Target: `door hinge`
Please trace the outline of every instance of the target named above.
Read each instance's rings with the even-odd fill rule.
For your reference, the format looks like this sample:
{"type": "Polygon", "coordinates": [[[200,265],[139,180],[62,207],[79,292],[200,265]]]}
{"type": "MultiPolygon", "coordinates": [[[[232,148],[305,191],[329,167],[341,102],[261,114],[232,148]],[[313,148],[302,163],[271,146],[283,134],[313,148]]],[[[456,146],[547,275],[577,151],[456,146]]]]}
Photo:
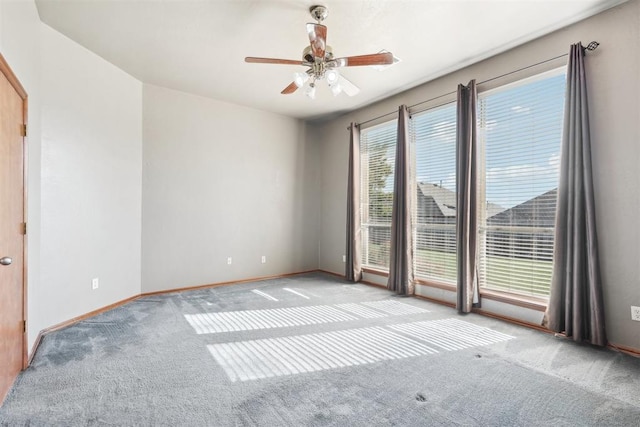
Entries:
{"type": "Polygon", "coordinates": [[[25,222],[23,223],[22,224],[22,234],[25,235],[27,234],[27,223],[25,222]]]}
{"type": "Polygon", "coordinates": [[[24,320],[22,321],[23,325],[23,333],[26,333],[26,321],[24,320]]]}
{"type": "Polygon", "coordinates": [[[26,137],[27,135],[27,126],[26,124],[22,124],[21,127],[21,136],[26,137]]]}

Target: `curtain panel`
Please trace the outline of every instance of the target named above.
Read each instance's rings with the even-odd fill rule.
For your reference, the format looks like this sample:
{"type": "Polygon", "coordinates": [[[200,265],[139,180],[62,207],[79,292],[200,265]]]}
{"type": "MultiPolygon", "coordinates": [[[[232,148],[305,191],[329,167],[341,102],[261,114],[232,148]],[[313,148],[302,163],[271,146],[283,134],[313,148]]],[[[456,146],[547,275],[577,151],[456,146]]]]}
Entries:
{"type": "Polygon", "coordinates": [[[477,235],[478,231],[477,208],[477,157],[476,114],[477,92],[475,80],[471,80],[467,86],[459,84],[457,94],[457,129],[456,166],[457,188],[456,227],[457,249],[457,298],[456,307],[459,313],[470,312],[474,302],[479,302],[478,280],[477,273],[477,235]]]}
{"type": "Polygon", "coordinates": [[[346,258],[345,277],[347,281],[357,282],[362,279],[361,256],[361,234],[360,211],[360,129],[358,124],[352,122],[350,126],[349,158],[347,196],[347,209],[346,234],[347,238],[346,247],[346,258]]]}
{"type": "Polygon", "coordinates": [[[413,259],[412,204],[415,190],[412,181],[411,158],[409,134],[409,113],[406,105],[401,105],[399,109],[395,167],[395,174],[392,213],[389,274],[387,288],[401,295],[413,295],[415,290],[413,274],[413,259]]]}
{"type": "Polygon", "coordinates": [[[577,341],[587,341],[595,345],[603,346],[607,344],[596,228],[596,219],[592,170],[586,74],[584,60],[584,47],[579,43],[571,46],[568,63],[564,123],[555,230],[554,263],[549,303],[544,322],[549,329],[565,334],[577,341]]]}

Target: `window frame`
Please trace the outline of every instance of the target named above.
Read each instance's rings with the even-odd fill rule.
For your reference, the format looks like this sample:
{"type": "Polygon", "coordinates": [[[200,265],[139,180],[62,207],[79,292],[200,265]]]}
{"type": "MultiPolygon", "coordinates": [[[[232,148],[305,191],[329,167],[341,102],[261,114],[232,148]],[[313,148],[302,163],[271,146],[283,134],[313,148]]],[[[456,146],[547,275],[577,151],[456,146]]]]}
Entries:
{"type": "MultiPolygon", "coordinates": [[[[495,301],[536,311],[545,311],[548,303],[548,297],[531,296],[507,291],[502,291],[479,286],[479,292],[483,299],[495,301]]],[[[478,98],[486,96],[515,87],[521,86],[558,75],[566,74],[568,68],[564,65],[558,67],[503,84],[496,85],[493,81],[490,86],[483,90],[482,83],[478,85],[478,98]]],[[[477,128],[478,132],[478,158],[476,163],[478,175],[483,181],[478,186],[484,189],[486,185],[484,142],[480,140],[481,134],[478,114],[477,128]]],[[[455,292],[457,285],[428,278],[417,277],[415,265],[413,265],[415,283],[432,288],[455,292]]],[[[366,241],[363,231],[362,242],[362,268],[364,272],[379,276],[388,277],[389,269],[365,264],[364,259],[366,241]]],[[[440,108],[456,102],[454,98],[417,112],[411,112],[412,116],[434,109],[440,108]]],[[[397,129],[397,118],[377,124],[362,130],[361,132],[368,131],[374,128],[395,123],[397,129]]],[[[361,191],[361,216],[360,225],[363,226],[362,215],[363,210],[368,208],[368,204],[362,203],[364,195],[361,191]]],[[[412,157],[412,169],[415,173],[417,167],[414,150],[412,157]]],[[[411,137],[411,145],[413,151],[415,148],[413,134],[411,137]]],[[[414,218],[417,214],[417,204],[414,203],[414,218]]],[[[360,179],[362,179],[362,163],[360,179]]],[[[480,224],[481,216],[477,218],[480,224]]],[[[413,179],[417,185],[417,178],[413,179]]],[[[483,200],[487,197],[483,193],[483,200]]],[[[362,153],[359,162],[363,159],[362,153]]],[[[414,125],[410,124],[410,130],[414,125]]],[[[396,139],[394,146],[398,143],[396,139]]],[[[361,181],[361,189],[363,184],[361,181]]]]}
{"type": "MultiPolygon", "coordinates": [[[[412,184],[416,186],[413,196],[415,197],[413,205],[414,209],[412,213],[413,219],[413,240],[414,248],[413,265],[414,281],[420,284],[442,289],[455,291],[457,278],[457,268],[453,269],[455,277],[451,280],[434,276],[422,275],[418,271],[418,229],[421,225],[428,227],[429,223],[419,224],[418,219],[420,214],[419,210],[418,193],[420,191],[419,184],[425,184],[418,181],[418,143],[416,130],[415,117],[418,117],[453,107],[453,125],[454,131],[453,154],[453,161],[454,161],[452,173],[455,182],[456,176],[457,161],[456,152],[456,100],[452,99],[411,114],[409,129],[410,133],[412,154],[412,172],[413,170],[412,184]]],[[[454,251],[453,253],[455,262],[457,263],[456,226],[457,210],[452,224],[442,224],[434,228],[445,229],[452,228],[454,233],[453,238],[454,251]]],[[[456,185],[453,202],[455,203],[457,198],[457,182],[456,185]]]]}
{"type": "MultiPolygon", "coordinates": [[[[478,213],[478,287],[480,295],[484,298],[540,311],[545,311],[548,303],[549,296],[529,295],[511,291],[501,290],[484,286],[481,282],[480,272],[482,268],[480,264],[486,249],[486,233],[480,232],[483,227],[487,228],[485,211],[481,207],[487,202],[486,195],[486,137],[481,127],[480,106],[480,99],[495,94],[557,76],[566,75],[567,68],[565,64],[564,66],[559,67],[485,90],[478,90],[477,139],[477,152],[478,156],[476,160],[478,183],[477,199],[478,213]]],[[[561,151],[561,139],[558,150],[561,151]]],[[[550,229],[552,234],[555,227],[550,229]]],[[[564,121],[564,115],[561,120],[564,121]]]]}
{"type": "MultiPolygon", "coordinates": [[[[392,150],[392,155],[386,160],[392,167],[390,174],[392,178],[392,190],[391,195],[393,195],[393,183],[395,179],[395,154],[397,143],[397,128],[398,118],[393,119],[372,125],[360,131],[360,156],[358,160],[360,164],[360,219],[361,241],[361,263],[363,271],[381,275],[388,275],[389,269],[389,265],[384,266],[373,264],[369,264],[370,258],[369,236],[371,227],[385,227],[385,224],[376,223],[372,225],[370,215],[370,206],[369,181],[368,176],[364,179],[369,170],[368,164],[365,163],[365,150],[363,145],[366,141],[365,132],[369,132],[386,127],[392,128],[393,142],[386,150],[392,150]]],[[[388,223],[389,235],[391,234],[391,222],[388,223]]],[[[366,157],[367,163],[371,157],[366,157]]]]}

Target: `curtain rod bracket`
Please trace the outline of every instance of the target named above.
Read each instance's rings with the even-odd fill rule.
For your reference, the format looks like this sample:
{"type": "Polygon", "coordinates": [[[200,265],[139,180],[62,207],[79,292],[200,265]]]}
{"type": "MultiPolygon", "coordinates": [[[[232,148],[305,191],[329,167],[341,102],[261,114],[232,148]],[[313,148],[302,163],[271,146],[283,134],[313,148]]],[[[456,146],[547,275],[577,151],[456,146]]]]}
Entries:
{"type": "Polygon", "coordinates": [[[583,52],[586,51],[593,51],[597,49],[600,44],[600,43],[596,41],[592,41],[585,47],[583,47],[583,52]]]}

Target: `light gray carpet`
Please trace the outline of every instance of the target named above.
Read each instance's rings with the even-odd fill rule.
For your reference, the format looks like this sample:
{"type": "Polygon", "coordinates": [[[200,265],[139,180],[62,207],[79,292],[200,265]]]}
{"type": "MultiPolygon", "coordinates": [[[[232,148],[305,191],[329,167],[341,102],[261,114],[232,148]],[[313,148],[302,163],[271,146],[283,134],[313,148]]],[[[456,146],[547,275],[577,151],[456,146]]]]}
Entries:
{"type": "Polygon", "coordinates": [[[578,345],[546,334],[477,315],[458,316],[453,309],[413,298],[397,297],[383,289],[349,284],[328,275],[310,274],[289,278],[143,298],[45,337],[30,368],[21,374],[0,410],[0,426],[164,425],[169,426],[387,426],[473,425],[640,426],[640,359],[614,352],[578,345]]]}

